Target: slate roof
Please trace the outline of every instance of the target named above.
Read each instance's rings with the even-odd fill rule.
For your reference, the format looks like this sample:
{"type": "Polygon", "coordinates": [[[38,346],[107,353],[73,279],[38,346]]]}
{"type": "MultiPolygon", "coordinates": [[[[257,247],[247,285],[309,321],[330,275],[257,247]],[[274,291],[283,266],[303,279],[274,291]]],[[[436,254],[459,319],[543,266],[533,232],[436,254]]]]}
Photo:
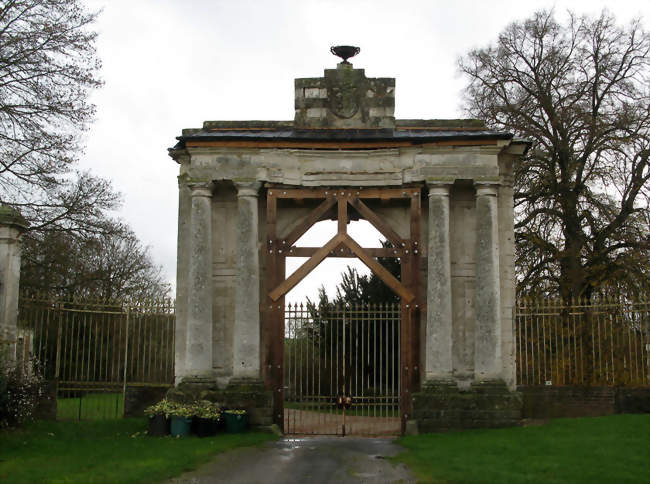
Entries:
{"type": "MultiPolygon", "coordinates": [[[[411,141],[415,144],[447,140],[470,140],[474,139],[497,140],[511,140],[514,136],[510,133],[487,129],[482,121],[476,120],[396,120],[396,127],[392,129],[331,129],[325,128],[305,129],[295,128],[292,121],[206,121],[201,129],[184,129],[182,135],[176,138],[180,141],[173,149],[184,149],[186,141],[235,140],[259,141],[277,140],[320,141],[411,141]]],[[[524,140],[515,140],[521,142],[529,143],[524,140]]]]}

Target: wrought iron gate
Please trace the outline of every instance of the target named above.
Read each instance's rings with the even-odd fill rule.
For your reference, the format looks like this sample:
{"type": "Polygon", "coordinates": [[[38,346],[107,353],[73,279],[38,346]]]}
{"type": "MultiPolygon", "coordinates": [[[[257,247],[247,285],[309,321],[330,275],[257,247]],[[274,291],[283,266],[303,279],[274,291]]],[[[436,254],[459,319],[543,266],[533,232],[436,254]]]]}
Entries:
{"type": "Polygon", "coordinates": [[[400,322],[401,308],[399,304],[348,305],[344,306],[302,304],[286,306],[285,311],[284,373],[284,434],[381,435],[398,435],[401,431],[400,406],[400,322]]]}
{"type": "Polygon", "coordinates": [[[63,298],[42,294],[22,294],[19,301],[18,340],[18,358],[26,364],[31,357],[37,359],[41,365],[44,377],[55,385],[57,397],[57,418],[64,419],[109,418],[123,417],[127,388],[169,388],[174,382],[174,349],[175,309],[172,300],[111,301],[94,298],[63,298]]]}

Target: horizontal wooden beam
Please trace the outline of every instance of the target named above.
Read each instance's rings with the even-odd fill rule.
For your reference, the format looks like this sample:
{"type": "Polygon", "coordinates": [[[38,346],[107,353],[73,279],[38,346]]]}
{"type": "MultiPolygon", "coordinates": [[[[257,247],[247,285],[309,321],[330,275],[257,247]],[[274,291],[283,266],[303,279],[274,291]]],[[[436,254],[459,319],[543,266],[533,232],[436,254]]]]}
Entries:
{"type": "MultiPolygon", "coordinates": [[[[363,248],[371,257],[398,258],[404,255],[403,249],[385,248],[363,248]]],[[[297,247],[293,246],[283,252],[286,257],[310,257],[321,249],[318,247],[297,247]]],[[[341,253],[340,249],[342,248],[340,245],[328,255],[331,257],[339,257],[344,258],[357,257],[349,248],[345,247],[341,253]]]]}

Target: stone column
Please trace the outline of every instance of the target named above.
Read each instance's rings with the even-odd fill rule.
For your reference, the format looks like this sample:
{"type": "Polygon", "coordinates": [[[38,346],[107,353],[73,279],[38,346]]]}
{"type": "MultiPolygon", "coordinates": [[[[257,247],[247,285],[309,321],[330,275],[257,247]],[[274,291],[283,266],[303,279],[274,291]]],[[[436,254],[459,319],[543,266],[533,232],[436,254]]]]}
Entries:
{"type": "Polygon", "coordinates": [[[258,237],[258,193],[261,183],[254,181],[235,182],[238,192],[237,251],[237,276],[235,302],[234,340],[233,357],[233,376],[235,380],[246,379],[260,379],[260,309],[259,302],[260,278],[258,237]]]}
{"type": "Polygon", "coordinates": [[[477,184],[476,189],[477,246],[476,257],[476,291],[475,308],[476,314],[475,341],[475,379],[480,382],[497,380],[501,380],[501,358],[500,297],[499,252],[498,235],[499,231],[498,220],[497,186],[491,185],[477,184]]]}
{"type": "Polygon", "coordinates": [[[0,350],[5,344],[9,344],[9,357],[15,357],[17,329],[21,250],[20,236],[29,225],[19,212],[9,207],[0,206],[0,350]]]}
{"type": "Polygon", "coordinates": [[[212,182],[192,182],[187,184],[191,190],[190,256],[189,261],[189,275],[187,286],[187,319],[185,379],[192,381],[212,380],[213,376],[212,353],[212,230],[211,222],[212,218],[212,182]]]}
{"type": "Polygon", "coordinates": [[[20,257],[21,245],[20,236],[29,225],[18,211],[10,207],[0,206],[0,351],[5,344],[9,344],[9,356],[14,359],[16,355],[16,338],[18,315],[18,299],[20,291],[20,257]]]}
{"type": "Polygon", "coordinates": [[[449,197],[451,185],[446,184],[429,185],[427,279],[427,317],[426,340],[425,375],[427,381],[440,382],[450,382],[452,378],[452,324],[450,238],[449,227],[450,205],[449,197]]]}

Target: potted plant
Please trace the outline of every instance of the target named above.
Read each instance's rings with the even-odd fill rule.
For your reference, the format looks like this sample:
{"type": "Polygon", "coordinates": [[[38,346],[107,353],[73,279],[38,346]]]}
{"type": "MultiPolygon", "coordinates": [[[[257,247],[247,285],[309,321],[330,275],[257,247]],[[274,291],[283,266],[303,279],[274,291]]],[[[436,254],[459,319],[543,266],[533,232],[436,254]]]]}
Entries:
{"type": "Polygon", "coordinates": [[[207,401],[204,400],[196,403],[194,406],[193,433],[199,437],[206,437],[216,435],[221,417],[221,410],[218,404],[207,401]]]}
{"type": "Polygon", "coordinates": [[[169,414],[172,407],[173,403],[164,399],[159,402],[146,408],[145,413],[148,418],[148,435],[153,436],[165,436],[170,434],[170,427],[169,414]]]}
{"type": "Polygon", "coordinates": [[[170,432],[173,437],[183,437],[189,435],[191,430],[192,419],[194,412],[194,406],[190,404],[175,403],[171,406],[169,414],[171,422],[170,423],[170,432]]]}
{"type": "Polygon", "coordinates": [[[228,409],[230,410],[225,410],[223,414],[224,416],[226,431],[230,433],[237,433],[245,431],[248,426],[248,415],[246,410],[240,409],[228,409]]]}

